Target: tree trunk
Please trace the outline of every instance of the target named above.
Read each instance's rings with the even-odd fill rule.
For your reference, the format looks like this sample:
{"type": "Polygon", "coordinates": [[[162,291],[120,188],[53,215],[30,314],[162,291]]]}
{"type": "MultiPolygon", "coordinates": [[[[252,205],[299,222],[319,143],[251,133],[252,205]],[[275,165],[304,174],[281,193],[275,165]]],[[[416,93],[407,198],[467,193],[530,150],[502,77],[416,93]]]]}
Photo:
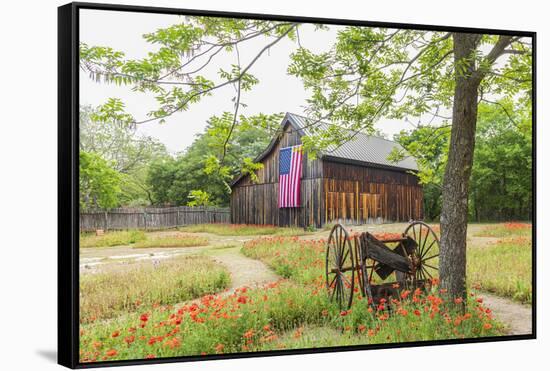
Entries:
{"type": "Polygon", "coordinates": [[[453,33],[455,68],[455,85],[450,146],[442,190],[441,235],[440,270],[441,286],[453,297],[465,297],[466,289],[465,281],[466,275],[466,242],[468,211],[468,190],[473,161],[477,115],[477,107],[479,80],[471,76],[476,67],[472,57],[479,39],[479,35],[453,33]]]}

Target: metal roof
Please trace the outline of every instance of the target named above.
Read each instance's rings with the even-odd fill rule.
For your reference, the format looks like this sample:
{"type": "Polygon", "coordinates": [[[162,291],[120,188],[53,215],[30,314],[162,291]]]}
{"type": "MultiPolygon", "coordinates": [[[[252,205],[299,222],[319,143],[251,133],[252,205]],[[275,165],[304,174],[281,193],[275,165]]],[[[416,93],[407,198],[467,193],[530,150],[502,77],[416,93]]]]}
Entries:
{"type": "MultiPolygon", "coordinates": [[[[388,161],[388,157],[394,148],[403,149],[400,144],[383,138],[369,135],[362,132],[352,132],[347,129],[341,129],[348,134],[353,134],[351,139],[338,146],[333,146],[328,148],[321,153],[321,157],[330,160],[347,160],[368,165],[374,165],[405,170],[418,170],[417,164],[414,158],[409,156],[398,162],[388,161]]],[[[318,129],[328,129],[330,125],[324,122],[315,123],[315,121],[292,113],[287,113],[283,122],[283,126],[287,120],[291,121],[294,127],[301,130],[301,135],[312,135],[310,128],[314,126],[318,129]]]]}

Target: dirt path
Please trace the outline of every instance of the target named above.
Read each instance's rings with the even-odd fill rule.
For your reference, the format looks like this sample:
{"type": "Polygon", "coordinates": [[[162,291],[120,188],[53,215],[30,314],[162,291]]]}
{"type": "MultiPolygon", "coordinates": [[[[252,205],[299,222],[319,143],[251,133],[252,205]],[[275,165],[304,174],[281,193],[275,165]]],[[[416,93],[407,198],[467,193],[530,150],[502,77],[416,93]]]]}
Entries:
{"type": "Polygon", "coordinates": [[[212,258],[224,266],[229,270],[231,278],[231,286],[228,291],[232,291],[237,288],[245,286],[251,287],[258,286],[262,286],[268,283],[276,281],[280,279],[280,277],[261,261],[249,258],[241,254],[238,248],[233,249],[227,249],[212,256],[212,258]]]}
{"type": "Polygon", "coordinates": [[[508,299],[492,295],[484,292],[482,295],[485,305],[491,309],[496,319],[507,326],[506,331],[508,335],[515,335],[532,334],[532,311],[531,307],[514,302],[508,299]]]}

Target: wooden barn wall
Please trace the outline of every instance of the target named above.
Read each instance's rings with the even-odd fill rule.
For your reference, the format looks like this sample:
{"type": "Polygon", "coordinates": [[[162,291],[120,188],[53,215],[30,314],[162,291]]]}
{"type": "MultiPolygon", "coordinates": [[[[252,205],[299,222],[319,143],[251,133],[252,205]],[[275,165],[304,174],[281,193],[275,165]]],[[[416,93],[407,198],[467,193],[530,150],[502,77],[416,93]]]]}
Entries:
{"type": "Polygon", "coordinates": [[[323,166],[323,197],[325,206],[323,212],[322,223],[338,220],[343,220],[350,223],[360,223],[395,221],[407,221],[411,219],[423,219],[423,192],[416,176],[405,172],[381,169],[324,161],[323,166]]]}
{"type": "Polygon", "coordinates": [[[232,187],[231,203],[230,207],[232,223],[243,224],[269,224],[283,226],[298,226],[302,227],[313,225],[320,227],[322,223],[322,184],[321,180],[322,168],[322,163],[318,160],[309,161],[305,153],[302,167],[301,208],[278,208],[279,149],[301,144],[300,136],[287,124],[279,141],[272,149],[270,153],[262,160],[263,168],[257,171],[258,181],[253,183],[247,175],[232,187]]]}
{"type": "Polygon", "coordinates": [[[321,194],[321,189],[322,185],[321,178],[314,179],[302,179],[301,190],[301,199],[302,207],[298,208],[278,208],[278,183],[271,183],[251,185],[244,185],[234,188],[231,198],[231,219],[232,223],[241,224],[265,224],[283,226],[298,226],[302,227],[312,225],[319,227],[322,225],[321,216],[321,205],[322,201],[321,194]]]}

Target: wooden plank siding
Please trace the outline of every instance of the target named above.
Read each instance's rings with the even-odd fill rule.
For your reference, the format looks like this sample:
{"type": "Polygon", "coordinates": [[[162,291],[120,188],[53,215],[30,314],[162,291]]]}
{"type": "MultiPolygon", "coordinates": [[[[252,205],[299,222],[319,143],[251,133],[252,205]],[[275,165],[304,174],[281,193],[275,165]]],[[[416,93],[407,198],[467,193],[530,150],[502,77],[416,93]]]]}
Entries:
{"type": "Polygon", "coordinates": [[[262,160],[263,168],[256,172],[258,179],[256,183],[252,182],[249,176],[244,177],[233,185],[230,206],[232,222],[238,224],[269,224],[281,226],[305,226],[314,225],[321,228],[322,192],[322,184],[321,180],[322,164],[321,160],[309,160],[306,153],[303,158],[301,188],[301,208],[278,208],[279,149],[301,144],[300,135],[287,122],[278,141],[273,147],[270,153],[262,160]]]}
{"type": "Polygon", "coordinates": [[[376,222],[399,221],[407,221],[411,219],[423,219],[423,192],[416,176],[407,172],[390,170],[340,163],[323,161],[323,195],[327,206],[325,210],[323,224],[337,220],[359,224],[376,222]]]}
{"type": "Polygon", "coordinates": [[[282,133],[269,152],[261,161],[264,167],[257,171],[258,182],[252,182],[249,176],[243,177],[233,184],[230,206],[232,224],[268,224],[282,226],[295,226],[306,227],[312,225],[317,227],[338,220],[356,224],[396,221],[407,221],[411,219],[423,219],[423,192],[416,176],[404,170],[392,170],[317,159],[310,161],[304,153],[301,193],[301,208],[278,208],[279,149],[286,147],[301,144],[300,134],[288,121],[283,127],[282,133]]]}

